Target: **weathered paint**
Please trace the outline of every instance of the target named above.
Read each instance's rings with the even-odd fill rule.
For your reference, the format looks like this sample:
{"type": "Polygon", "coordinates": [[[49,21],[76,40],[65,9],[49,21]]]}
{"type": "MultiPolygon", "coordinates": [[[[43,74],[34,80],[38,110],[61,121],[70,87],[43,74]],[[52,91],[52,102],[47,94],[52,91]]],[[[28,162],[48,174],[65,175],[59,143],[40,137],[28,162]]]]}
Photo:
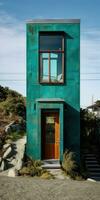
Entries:
{"type": "Polygon", "coordinates": [[[79,162],[80,150],[80,24],[78,23],[50,23],[36,23],[32,22],[27,24],[27,146],[26,151],[27,149],[27,155],[35,159],[41,159],[41,109],[59,109],[60,113],[60,159],[62,160],[63,153],[66,148],[76,153],[77,159],[79,162]],[[62,85],[44,85],[39,83],[39,31],[63,31],[66,33],[65,44],[65,50],[66,48],[65,57],[65,83],[62,85]],[[64,100],[64,102],[40,102],[36,99],[40,99],[40,98],[44,99],[60,98],[64,100]]]}

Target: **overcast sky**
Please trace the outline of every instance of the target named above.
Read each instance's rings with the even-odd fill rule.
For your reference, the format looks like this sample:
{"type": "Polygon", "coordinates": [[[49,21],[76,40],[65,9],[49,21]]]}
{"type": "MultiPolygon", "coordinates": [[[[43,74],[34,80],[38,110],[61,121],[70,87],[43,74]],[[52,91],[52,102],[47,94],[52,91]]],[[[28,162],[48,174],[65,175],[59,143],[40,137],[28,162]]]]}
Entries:
{"type": "Polygon", "coordinates": [[[100,98],[100,38],[100,0],[69,0],[71,1],[63,0],[60,1],[54,0],[0,0],[0,84],[4,86],[8,86],[13,89],[18,91],[24,95],[26,95],[26,56],[25,54],[26,50],[25,25],[25,21],[29,19],[42,18],[81,18],[81,107],[86,107],[92,103],[92,99],[95,101],[100,98]]]}

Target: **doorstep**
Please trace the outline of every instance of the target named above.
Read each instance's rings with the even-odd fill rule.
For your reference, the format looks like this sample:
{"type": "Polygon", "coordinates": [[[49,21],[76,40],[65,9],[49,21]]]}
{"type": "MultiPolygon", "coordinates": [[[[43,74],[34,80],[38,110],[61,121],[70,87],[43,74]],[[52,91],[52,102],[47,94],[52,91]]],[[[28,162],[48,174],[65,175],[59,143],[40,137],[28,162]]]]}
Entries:
{"type": "Polygon", "coordinates": [[[42,168],[47,169],[60,169],[61,168],[60,163],[60,161],[55,159],[50,159],[46,160],[42,160],[43,162],[42,168]]]}

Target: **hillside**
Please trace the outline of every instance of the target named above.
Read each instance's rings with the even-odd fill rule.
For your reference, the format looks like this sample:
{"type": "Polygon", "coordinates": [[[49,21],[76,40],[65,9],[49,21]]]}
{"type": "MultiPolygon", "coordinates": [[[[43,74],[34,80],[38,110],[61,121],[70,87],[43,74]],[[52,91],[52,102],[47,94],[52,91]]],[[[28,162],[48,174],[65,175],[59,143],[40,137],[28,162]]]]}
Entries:
{"type": "Polygon", "coordinates": [[[25,97],[24,97],[20,94],[17,92],[12,90],[7,87],[4,87],[0,86],[0,137],[4,136],[5,134],[5,128],[8,124],[12,122],[12,121],[18,124],[18,123],[24,121],[25,123],[26,115],[26,106],[25,97]]]}

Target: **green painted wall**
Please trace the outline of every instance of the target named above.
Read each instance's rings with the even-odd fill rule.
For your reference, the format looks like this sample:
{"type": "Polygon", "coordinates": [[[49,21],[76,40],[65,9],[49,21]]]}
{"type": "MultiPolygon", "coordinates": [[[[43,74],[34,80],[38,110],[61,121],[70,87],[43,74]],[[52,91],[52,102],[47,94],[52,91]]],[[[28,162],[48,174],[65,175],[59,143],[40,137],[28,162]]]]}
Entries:
{"type": "MultiPolygon", "coordinates": [[[[27,149],[27,155],[35,159],[41,159],[41,130],[39,127],[40,116],[39,115],[39,106],[38,108],[39,101],[37,104],[36,100],[40,98],[60,98],[65,101],[64,105],[64,112],[61,123],[63,123],[63,127],[60,134],[63,139],[63,142],[60,148],[61,152],[60,159],[62,159],[62,152],[67,148],[75,152],[79,162],[80,148],[80,23],[51,23],[53,24],[47,23],[28,23],[27,26],[27,149]],[[66,53],[65,58],[66,58],[65,63],[65,83],[62,85],[43,85],[39,83],[39,52],[38,54],[39,46],[39,31],[63,31],[66,33],[65,42],[66,53]]],[[[60,109],[60,102],[57,108],[60,109]]],[[[40,103],[40,108],[44,105],[40,103]]],[[[49,104],[47,104],[48,109],[49,104]]],[[[56,108],[56,104],[55,105],[56,108]]]]}

